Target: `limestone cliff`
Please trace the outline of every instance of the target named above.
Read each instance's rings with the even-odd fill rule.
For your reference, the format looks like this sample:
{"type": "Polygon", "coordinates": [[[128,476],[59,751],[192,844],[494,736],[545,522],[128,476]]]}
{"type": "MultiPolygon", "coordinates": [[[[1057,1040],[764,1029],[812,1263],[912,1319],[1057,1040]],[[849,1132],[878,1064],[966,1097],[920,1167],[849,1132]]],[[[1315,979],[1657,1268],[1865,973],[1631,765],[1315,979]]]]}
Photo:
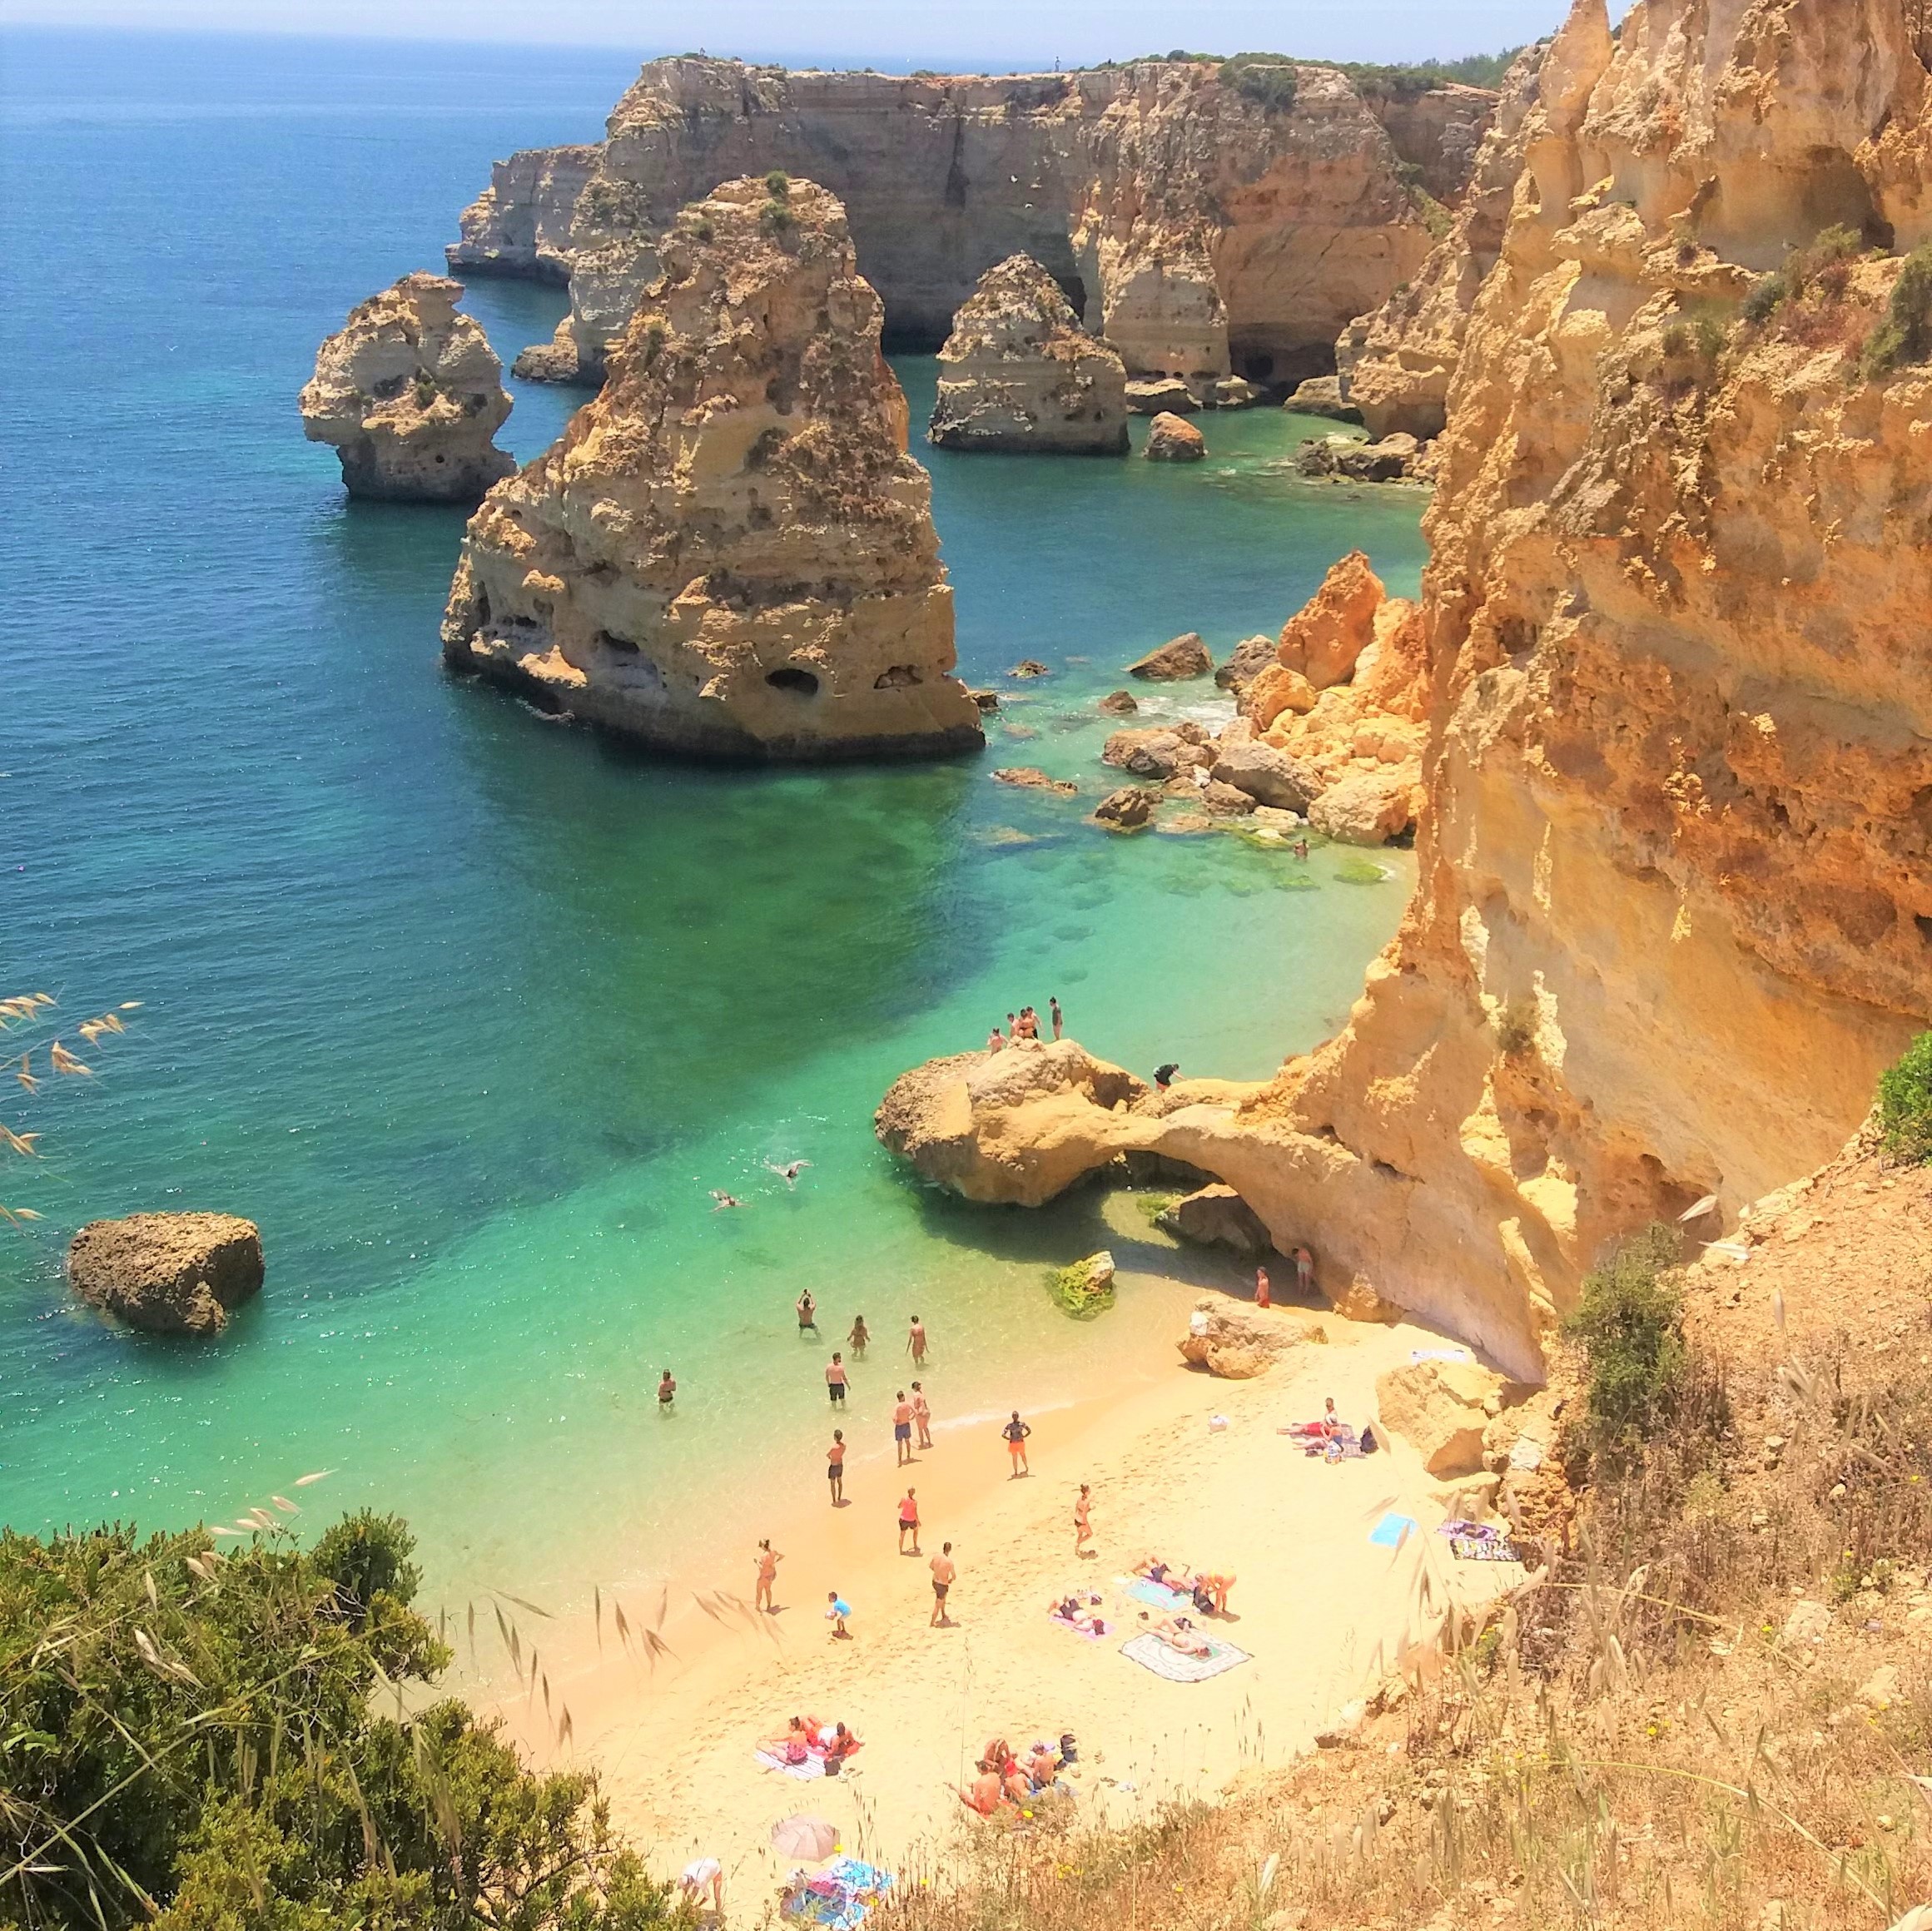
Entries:
{"type": "Polygon", "coordinates": [[[451,271],[474,271],[563,284],[570,280],[569,236],[578,201],[600,156],[600,147],[594,144],[520,151],[493,165],[490,186],[459,216],[459,241],[444,251],[451,271]]]}
{"type": "Polygon", "coordinates": [[[1124,368],[1118,352],[1082,330],[1064,293],[1045,271],[1027,256],[1016,255],[988,270],[956,316],[941,355],[937,395],[927,434],[935,444],[949,448],[1120,454],[1128,449],[1124,368]]]}
{"type": "MultiPolygon", "coordinates": [[[[1337,69],[1300,67],[1290,107],[1250,97],[1213,62],[1150,62],[1085,72],[999,77],[797,72],[693,57],[650,62],[609,118],[608,140],[578,201],[571,239],[573,310],[554,345],[524,365],[532,374],[594,380],[655,269],[656,238],[680,206],[724,175],[786,169],[817,180],[846,201],[864,270],[886,302],[888,340],[905,347],[936,348],[986,268],[1018,252],[1040,261],[1066,290],[1085,326],[1115,344],[1130,371],[1185,376],[1205,396],[1231,369],[1259,380],[1290,380],[1327,368],[1337,331],[1416,273],[1431,241],[1403,174],[1411,167],[1448,191],[1487,95],[1467,88],[1380,107],[1425,161],[1405,161],[1377,108],[1337,69]]],[[[498,182],[465,229],[466,260],[485,254],[499,226],[511,253],[514,183],[498,182]]]]}
{"type": "Polygon", "coordinates": [[[1342,1035],[1263,1087],[1096,1134],[1096,1158],[1124,1141],[1189,1161],[1239,1190],[1276,1236],[1306,1239],[1331,1293],[1383,1298],[1446,1323],[1520,1374],[1537,1373],[1541,1338],[1608,1243],[1714,1194],[1718,1222],[1829,1159],[1865,1113],[1877,1074],[1932,1012],[1932,667],[1923,621],[1932,593],[1932,294],[1889,248],[1921,241],[1932,221],[1932,83],[1897,0],[1756,0],[1717,12],[1696,0],[1644,0],[1613,40],[1601,0],[1582,0],[1542,61],[1500,252],[1473,305],[1449,396],[1422,613],[1428,692],[1417,896],[1342,1035]],[[1803,249],[1776,284],[1757,284],[1793,242],[1803,249]]]}
{"type": "Polygon", "coordinates": [[[500,364],[474,319],[456,313],[460,283],[415,272],[355,307],[343,330],[326,339],[318,351],[314,376],[300,394],[305,436],[335,446],[349,494],[376,499],[473,503],[516,465],[492,440],[513,406],[502,385],[500,364]]]}
{"type": "Polygon", "coordinates": [[[802,759],[934,754],[981,746],[978,707],[955,675],[951,594],[938,558],[926,473],[906,454],[906,403],[880,351],[881,305],[857,269],[842,208],[814,183],[728,182],[683,212],[660,248],[660,271],[611,360],[608,382],[544,457],[493,491],[469,524],[444,624],[445,657],[453,668],[485,673],[573,716],[671,749],[714,757],[802,759]]]}

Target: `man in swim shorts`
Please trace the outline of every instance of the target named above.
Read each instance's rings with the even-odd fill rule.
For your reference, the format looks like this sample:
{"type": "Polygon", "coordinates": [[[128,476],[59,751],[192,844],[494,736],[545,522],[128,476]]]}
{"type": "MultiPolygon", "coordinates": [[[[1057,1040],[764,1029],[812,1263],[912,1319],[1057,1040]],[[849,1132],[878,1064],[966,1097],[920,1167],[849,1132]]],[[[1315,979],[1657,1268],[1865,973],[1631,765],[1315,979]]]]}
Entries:
{"type": "Polygon", "coordinates": [[[956,1566],[951,1557],[951,1542],[946,1541],[942,1546],[941,1553],[931,1560],[930,1565],[935,1601],[928,1627],[951,1626],[947,1608],[947,1599],[950,1589],[956,1576],[956,1566]]]}
{"type": "Polygon", "coordinates": [[[902,1555],[909,1552],[916,1557],[921,1554],[918,1538],[920,1523],[915,1490],[909,1487],[898,1507],[899,1551],[902,1555]],[[912,1537],[910,1552],[906,1550],[906,1541],[908,1533],[912,1537]]]}
{"type": "Polygon", "coordinates": [[[893,1428],[897,1464],[902,1466],[912,1461],[913,1452],[911,1442],[913,1410],[904,1389],[896,1392],[893,1418],[893,1428]]]}
{"type": "Polygon", "coordinates": [[[848,1378],[841,1352],[834,1351],[825,1372],[829,1398],[832,1404],[842,1407],[846,1396],[848,1378]]]}
{"type": "Polygon", "coordinates": [[[1011,1467],[1010,1478],[1016,1478],[1030,1473],[1026,1442],[1031,1427],[1022,1422],[1018,1411],[1013,1411],[1008,1423],[1004,1426],[1001,1432],[1008,1447],[1011,1467]]]}
{"type": "Polygon", "coordinates": [[[835,1429],[832,1441],[827,1451],[827,1472],[832,1505],[836,1507],[843,1505],[842,1486],[842,1467],[846,1450],[842,1431],[835,1429]]]}
{"type": "Polygon", "coordinates": [[[802,1335],[808,1332],[816,1336],[817,1333],[815,1317],[816,1303],[808,1287],[801,1294],[795,1303],[799,1331],[802,1335]]]}
{"type": "Polygon", "coordinates": [[[657,1393],[661,1412],[668,1412],[675,1398],[677,1385],[670,1370],[668,1367],[663,1369],[657,1393]]]}

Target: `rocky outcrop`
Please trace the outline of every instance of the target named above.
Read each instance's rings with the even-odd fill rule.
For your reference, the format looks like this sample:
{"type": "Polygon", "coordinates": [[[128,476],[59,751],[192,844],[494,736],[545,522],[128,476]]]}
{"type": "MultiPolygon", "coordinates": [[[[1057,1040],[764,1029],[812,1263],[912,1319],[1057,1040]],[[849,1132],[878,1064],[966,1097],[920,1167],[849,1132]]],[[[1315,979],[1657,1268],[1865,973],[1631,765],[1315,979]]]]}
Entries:
{"type": "Polygon", "coordinates": [[[1028,256],[1016,254],[988,270],[959,312],[940,355],[936,401],[926,434],[934,444],[948,448],[1122,455],[1128,449],[1124,366],[1116,350],[1082,330],[1063,291],[1050,275],[1028,256]]]}
{"type": "Polygon", "coordinates": [[[1142,453],[1145,459],[1175,463],[1193,462],[1202,459],[1207,453],[1205,440],[1201,431],[1186,419],[1171,413],[1163,413],[1154,417],[1142,453]]]}
{"type": "Polygon", "coordinates": [[[1259,1258],[1272,1251],[1267,1228],[1232,1188],[1215,1183],[1178,1199],[1160,1214],[1155,1223],[1165,1231],[1194,1244],[1224,1247],[1244,1258],[1259,1258]]]}
{"type": "Polygon", "coordinates": [[[1275,661],[1276,639],[1264,633],[1244,639],[1236,646],[1228,660],[1214,669],[1216,688],[1232,691],[1239,697],[1259,673],[1275,661]]]}
{"type": "Polygon", "coordinates": [[[1109,793],[1096,806],[1093,815],[1095,821],[1106,829],[1121,831],[1141,830],[1150,822],[1159,800],[1159,793],[1143,787],[1128,786],[1109,793]]]}
{"type": "Polygon", "coordinates": [[[1301,382],[1285,400],[1282,406],[1289,411],[1359,424],[1362,420],[1361,411],[1343,398],[1339,374],[1311,377],[1301,382]]]}
{"type": "Polygon", "coordinates": [[[1353,482],[1383,483],[1427,479],[1432,469],[1432,444],[1418,442],[1416,437],[1399,429],[1372,441],[1337,435],[1310,439],[1296,450],[1295,464],[1299,474],[1353,482]]]}
{"type": "Polygon", "coordinates": [[[1273,1318],[1266,1312],[1248,1308],[1217,1296],[1204,1296],[1198,1299],[1189,1317],[1189,1332],[1177,1344],[1184,1362],[1203,1368],[1217,1378],[1249,1379],[1265,1373],[1281,1353],[1302,1338],[1302,1331],[1286,1317],[1273,1318]]]}
{"type": "Polygon", "coordinates": [[[1544,47],[1528,48],[1512,64],[1486,127],[1450,231],[1433,249],[1414,277],[1397,288],[1379,309],[1354,319],[1337,341],[1337,363],[1340,397],[1377,439],[1400,430],[1426,442],[1440,434],[1446,420],[1449,390],[1478,291],[1499,256],[1527,147],[1528,117],[1536,105],[1544,47]]]}
{"type": "Polygon", "coordinates": [[[1176,637],[1128,666],[1128,674],[1146,682],[1185,681],[1209,674],[1213,668],[1211,656],[1199,633],[1191,632],[1176,637]]]}
{"type": "Polygon", "coordinates": [[[1504,1385],[1501,1378],[1471,1362],[1431,1360],[1414,1362],[1383,1373],[1376,1382],[1378,1420],[1384,1432],[1404,1440],[1419,1455],[1426,1472],[1440,1479],[1477,1474],[1483,1468],[1486,1432],[1489,1422],[1501,1412],[1504,1385]]]}
{"type": "Polygon", "coordinates": [[[492,440],[513,406],[502,385],[500,365],[478,322],[455,311],[463,291],[459,282],[415,272],[355,307],[343,330],[326,339],[318,351],[314,375],[300,395],[305,436],[335,446],[345,487],[352,496],[385,500],[471,504],[515,469],[514,459],[492,440]]]}
{"type": "Polygon", "coordinates": [[[1130,414],[1155,416],[1170,413],[1186,414],[1201,409],[1202,402],[1188,383],[1178,378],[1162,377],[1128,382],[1125,390],[1126,407],[1130,414]]]}
{"type": "MultiPolygon", "coordinates": [[[[1465,106],[1484,99],[1478,91],[1443,88],[1412,101],[1368,100],[1335,68],[1298,67],[1291,106],[1252,97],[1215,62],[1155,61],[1075,73],[985,77],[802,72],[685,56],[649,62],[613,112],[598,161],[578,199],[570,241],[573,310],[546,365],[594,379],[657,270],[658,239],[679,209],[724,176],[782,169],[812,177],[845,200],[866,271],[883,298],[894,345],[936,348],[986,268],[1017,252],[1040,261],[1065,289],[1086,329],[1113,342],[1132,374],[1180,377],[1204,400],[1229,373],[1279,383],[1326,369],[1336,333],[1413,276],[1430,247],[1429,231],[1403,176],[1412,167],[1447,188],[1463,146],[1465,106]]],[[[513,223],[514,184],[499,181],[476,210],[475,253],[513,223]]]]}
{"type": "Polygon", "coordinates": [[[446,661],[515,687],[543,704],[662,747],[716,757],[800,760],[944,753],[982,744],[979,708],[953,672],[953,612],[931,518],[929,478],[906,453],[906,401],[879,350],[880,304],[858,271],[842,210],[822,188],[800,181],[776,197],[762,181],[736,181],[688,211],[663,245],[662,269],[611,363],[610,380],[545,456],[492,493],[469,524],[444,624],[446,661]]]}
{"type": "Polygon", "coordinates": [[[521,151],[493,164],[490,186],[459,216],[459,241],[445,250],[449,270],[459,276],[464,270],[566,285],[570,278],[570,230],[583,189],[601,159],[602,148],[595,144],[521,151]]]}
{"type": "Polygon", "coordinates": [[[264,1258],[259,1232],[252,1222],[231,1215],[205,1213],[150,1213],[87,1224],[72,1238],[66,1260],[69,1282],[78,1296],[128,1324],[150,1332],[211,1337],[223,1331],[231,1310],[259,1292],[264,1281],[264,1258]]]}

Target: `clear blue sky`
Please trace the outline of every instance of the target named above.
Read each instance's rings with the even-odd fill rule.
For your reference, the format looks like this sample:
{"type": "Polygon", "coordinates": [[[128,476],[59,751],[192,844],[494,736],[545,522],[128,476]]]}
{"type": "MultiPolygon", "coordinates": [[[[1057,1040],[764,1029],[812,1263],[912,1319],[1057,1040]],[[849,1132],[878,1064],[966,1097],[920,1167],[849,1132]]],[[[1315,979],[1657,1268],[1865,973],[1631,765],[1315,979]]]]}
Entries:
{"type": "Polygon", "coordinates": [[[312,33],[444,40],[593,44],[633,48],[640,57],[696,47],[756,58],[848,58],[894,65],[971,63],[1001,68],[1125,57],[1184,47],[1207,51],[1272,50],[1331,58],[1394,60],[1489,52],[1541,36],[1561,22],[1568,0],[1353,0],[1344,6],[1272,0],[1069,0],[1024,5],[961,0],[936,7],[898,0],[832,0],[817,7],[792,0],[671,0],[652,5],[629,0],[0,0],[0,22],[312,33]]]}

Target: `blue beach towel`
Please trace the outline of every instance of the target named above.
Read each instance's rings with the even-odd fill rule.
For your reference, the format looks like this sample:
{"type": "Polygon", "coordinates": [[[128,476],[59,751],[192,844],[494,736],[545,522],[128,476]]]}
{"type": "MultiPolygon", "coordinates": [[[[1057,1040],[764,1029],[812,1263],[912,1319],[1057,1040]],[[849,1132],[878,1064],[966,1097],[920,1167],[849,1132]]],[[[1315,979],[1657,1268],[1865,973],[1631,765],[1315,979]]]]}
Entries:
{"type": "Polygon", "coordinates": [[[1145,1577],[1117,1578],[1119,1585],[1128,1596],[1149,1606],[1165,1611],[1171,1611],[1189,1606],[1192,1600],[1189,1596],[1168,1588],[1145,1577]]]}
{"type": "Polygon", "coordinates": [[[1413,1518],[1393,1512],[1384,1515],[1371,1532],[1368,1539],[1374,1545],[1394,1549],[1401,1546],[1408,1536],[1418,1532],[1418,1525],[1413,1518]]]}

